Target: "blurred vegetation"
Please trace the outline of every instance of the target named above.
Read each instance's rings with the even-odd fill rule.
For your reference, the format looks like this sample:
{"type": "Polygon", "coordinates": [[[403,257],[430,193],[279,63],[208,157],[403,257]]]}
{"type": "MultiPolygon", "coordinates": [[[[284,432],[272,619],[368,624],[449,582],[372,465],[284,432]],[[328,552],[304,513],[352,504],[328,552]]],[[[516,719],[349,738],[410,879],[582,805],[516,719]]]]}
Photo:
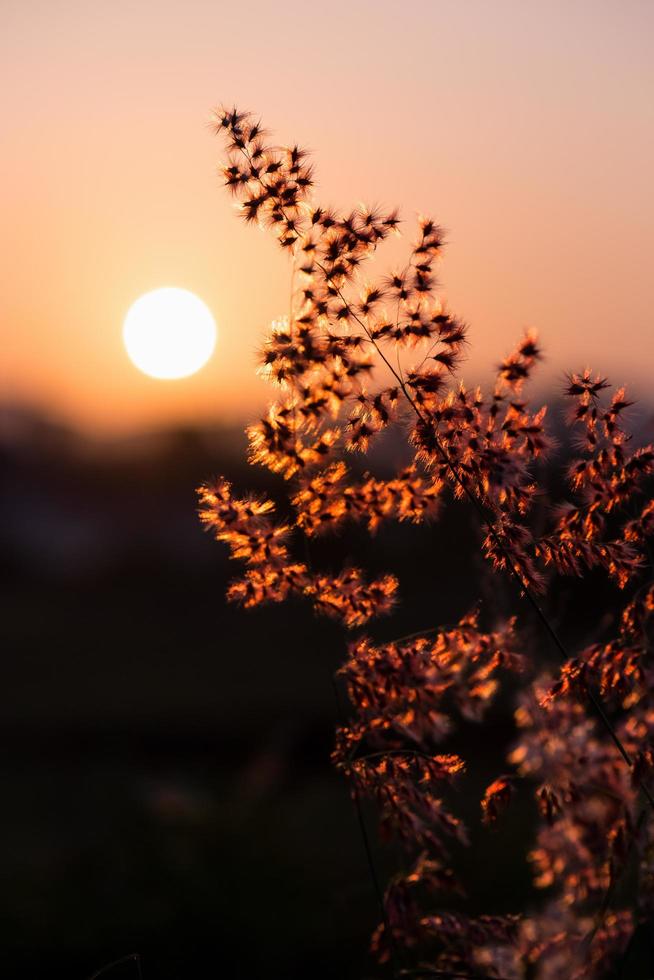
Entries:
{"type": "MultiPolygon", "coordinates": [[[[314,620],[303,606],[244,612],[226,606],[222,594],[231,574],[224,550],[203,533],[195,517],[195,485],[220,471],[238,486],[281,494],[268,472],[246,466],[242,431],[225,429],[174,431],[112,444],[89,442],[36,416],[8,412],[3,426],[1,508],[3,678],[0,709],[4,831],[0,838],[0,944],[7,976],[87,978],[101,965],[133,951],[142,954],[145,980],[215,973],[237,978],[361,978],[374,973],[365,951],[378,911],[347,789],[329,763],[336,714],[330,677],[342,657],[344,637],[332,623],[314,620]]],[[[316,549],[315,560],[334,565],[365,550],[367,567],[397,571],[403,599],[395,615],[374,625],[373,634],[387,638],[459,618],[481,594],[489,620],[517,609],[512,590],[489,578],[477,552],[479,530],[467,507],[454,503],[444,519],[426,528],[387,526],[372,540],[355,528],[316,549]]],[[[510,692],[496,707],[482,739],[474,724],[457,731],[450,746],[469,760],[470,770],[453,805],[474,827],[472,847],[459,857],[474,907],[483,912],[520,911],[532,898],[525,855],[530,843],[532,803],[521,796],[499,831],[479,827],[478,800],[484,784],[504,769],[504,755],[513,735],[510,692]]],[[[560,586],[547,599],[549,611],[570,645],[595,639],[610,622],[616,594],[598,577],[560,586]]],[[[550,654],[525,611],[520,623],[533,655],[546,660],[550,654]]],[[[376,841],[377,857],[385,872],[397,868],[402,856],[376,841]]],[[[374,460],[382,471],[394,462],[395,447],[387,441],[374,460]]],[[[117,967],[111,976],[135,976],[134,963],[117,967]]]]}

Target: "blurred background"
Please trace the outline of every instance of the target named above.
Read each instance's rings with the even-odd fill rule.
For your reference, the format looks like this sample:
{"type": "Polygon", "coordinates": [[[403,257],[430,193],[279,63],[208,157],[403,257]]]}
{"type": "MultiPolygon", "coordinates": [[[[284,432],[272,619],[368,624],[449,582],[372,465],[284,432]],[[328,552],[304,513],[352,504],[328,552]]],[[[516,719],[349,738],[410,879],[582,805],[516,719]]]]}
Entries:
{"type": "MultiPolygon", "coordinates": [[[[538,393],[558,399],[564,370],[592,366],[629,385],[642,402],[634,416],[639,438],[652,438],[650,258],[654,244],[651,3],[421,2],[367,2],[311,8],[253,3],[246,9],[209,2],[5,2],[0,40],[2,84],[0,429],[2,597],[0,944],[7,976],[84,978],[125,953],[141,952],[146,980],[215,971],[237,979],[372,976],[365,948],[379,914],[347,788],[329,764],[336,713],[330,676],[343,655],[343,634],[298,606],[244,613],[223,603],[231,574],[224,550],[203,534],[195,514],[195,486],[216,473],[279,498],[281,483],[245,463],[244,425],[263,409],[269,394],[253,369],[261,331],[288,306],[288,268],[269,237],[241,225],[215,173],[222,149],[208,127],[212,105],[222,101],[257,110],[283,143],[297,140],[315,151],[320,200],[345,206],[364,201],[400,204],[408,225],[389,255],[401,255],[416,211],[430,213],[450,230],[442,275],[451,307],[471,323],[467,380],[484,380],[526,325],[538,327],[547,354],[538,393]],[[157,381],[138,372],[125,353],[120,332],[129,304],[148,290],[170,285],[190,289],[208,303],[219,326],[216,353],[200,373],[177,381],[157,381]]],[[[491,591],[477,553],[477,529],[465,507],[455,504],[448,519],[426,530],[387,527],[372,542],[354,530],[324,548],[327,565],[364,552],[370,567],[398,571],[403,601],[394,616],[373,628],[381,639],[456,619],[491,591]]],[[[472,824],[472,848],[460,861],[479,911],[520,910],[528,901],[529,801],[520,800],[491,846],[478,824],[478,791],[500,771],[512,735],[510,693],[494,710],[491,741],[470,725],[448,747],[475,761],[456,808],[472,824]]],[[[608,623],[616,596],[590,580],[547,597],[552,613],[570,644],[608,623]]],[[[402,447],[390,438],[371,461],[381,474],[403,462],[402,447]]],[[[383,874],[399,866],[400,855],[374,842],[383,874]]],[[[493,610],[508,614],[514,600],[493,587],[493,610]]],[[[135,976],[134,963],[115,968],[114,976],[135,976]]]]}
{"type": "MultiPolygon", "coordinates": [[[[222,594],[235,569],[195,518],[194,486],[215,472],[224,473],[239,488],[269,493],[283,505],[282,481],[244,464],[245,442],[241,429],[211,427],[181,428],[100,443],[33,415],[8,412],[0,451],[3,657],[0,733],[3,798],[0,846],[0,940],[5,968],[11,977],[90,977],[95,969],[131,951],[141,953],[145,978],[176,978],[213,970],[233,978],[378,977],[365,952],[379,913],[347,785],[329,764],[338,715],[330,677],[344,655],[344,633],[328,620],[315,620],[301,603],[248,611],[226,605],[222,594]]],[[[352,527],[312,552],[319,565],[337,569],[347,557],[376,572],[394,570],[401,580],[401,602],[394,614],[373,624],[368,632],[381,640],[457,620],[481,598],[484,626],[516,611],[533,663],[554,663],[552,651],[509,585],[490,573],[479,556],[480,529],[466,505],[453,503],[445,519],[426,527],[387,525],[373,539],[352,527]]],[[[479,800],[489,782],[506,769],[505,755],[515,736],[512,718],[515,692],[511,681],[482,725],[463,724],[441,748],[465,757],[469,770],[449,804],[471,829],[472,846],[453,858],[471,896],[464,909],[482,912],[523,911],[533,900],[526,855],[533,840],[533,801],[526,786],[496,832],[480,826],[479,800]]],[[[547,597],[547,611],[571,650],[608,635],[621,597],[598,575],[560,583],[547,597]]],[[[374,811],[366,813],[381,879],[407,865],[401,851],[378,840],[374,811]]],[[[389,474],[405,457],[401,444],[388,438],[369,461],[379,475],[389,474]]],[[[559,493],[568,438],[560,423],[554,425],[563,447],[545,477],[559,493]]],[[[654,415],[640,407],[636,438],[654,433],[654,415]]],[[[133,962],[115,969],[117,976],[134,976],[133,962]]]]}
{"type": "MultiPolygon", "coordinates": [[[[2,445],[3,651],[2,739],[3,813],[0,943],[12,976],[88,976],[94,967],[134,950],[143,954],[148,977],[178,977],[219,962],[229,976],[330,977],[363,977],[368,936],[377,919],[376,903],[347,787],[329,763],[337,712],[330,677],[344,653],[344,634],[328,621],[316,622],[302,604],[247,612],[226,606],[222,596],[231,574],[224,550],[203,533],[194,514],[194,485],[217,468],[240,485],[280,495],[281,483],[244,465],[244,438],[238,429],[182,429],[100,445],[35,416],[13,415],[2,445]]],[[[374,569],[398,569],[404,598],[396,615],[375,627],[386,638],[460,617],[478,596],[479,576],[475,531],[463,506],[446,524],[427,529],[387,527],[373,541],[353,530],[323,548],[322,560],[335,566],[348,554],[363,559],[374,569]]],[[[507,705],[496,717],[494,743],[480,755],[475,731],[467,737],[483,776],[498,764],[511,727],[507,705]]],[[[382,473],[401,455],[399,447],[386,446],[375,462],[382,473]]],[[[398,853],[379,854],[380,869],[397,867],[398,853]]],[[[465,734],[457,738],[458,751],[467,751],[465,734]]],[[[506,902],[516,900],[507,881],[506,902]]],[[[485,887],[494,888],[492,867],[485,887]]]]}

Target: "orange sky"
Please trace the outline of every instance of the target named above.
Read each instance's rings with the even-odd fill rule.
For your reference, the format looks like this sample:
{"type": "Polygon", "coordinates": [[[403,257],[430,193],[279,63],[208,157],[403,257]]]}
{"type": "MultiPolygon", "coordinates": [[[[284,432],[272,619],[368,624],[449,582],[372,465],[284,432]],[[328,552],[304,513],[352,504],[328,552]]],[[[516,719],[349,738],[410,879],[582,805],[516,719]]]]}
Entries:
{"type": "Polygon", "coordinates": [[[433,215],[451,231],[442,276],[451,307],[471,323],[470,377],[479,378],[527,324],[538,327],[548,355],[545,377],[590,363],[646,394],[654,363],[650,287],[654,237],[654,58],[654,4],[646,0],[535,3],[479,0],[338,0],[327,5],[144,0],[3,0],[0,46],[3,128],[0,241],[2,342],[1,367],[2,400],[40,407],[79,426],[100,431],[125,431],[164,424],[254,415],[268,395],[254,375],[254,354],[262,328],[286,309],[288,282],[285,262],[270,237],[241,225],[215,173],[221,147],[207,126],[212,106],[222,100],[257,110],[282,141],[298,140],[315,150],[321,199],[344,206],[362,199],[400,205],[409,222],[417,209],[433,215]],[[121,328],[128,307],[141,293],[166,284],[192,289],[212,308],[220,335],[212,361],[192,378],[166,382],[146,378],[129,363],[122,345],[121,328]]]}

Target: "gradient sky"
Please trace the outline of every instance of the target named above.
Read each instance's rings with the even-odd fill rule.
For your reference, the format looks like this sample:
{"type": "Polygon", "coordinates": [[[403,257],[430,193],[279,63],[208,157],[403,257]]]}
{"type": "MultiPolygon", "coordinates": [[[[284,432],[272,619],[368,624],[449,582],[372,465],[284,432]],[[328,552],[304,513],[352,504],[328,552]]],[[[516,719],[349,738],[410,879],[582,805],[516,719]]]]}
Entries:
{"type": "Polygon", "coordinates": [[[542,377],[559,381],[562,370],[590,364],[646,394],[654,363],[650,288],[654,250],[654,3],[644,0],[533,2],[501,0],[333,0],[329,4],[150,0],[3,0],[0,26],[3,138],[0,190],[1,367],[2,400],[39,407],[79,427],[105,432],[255,415],[268,396],[266,386],[254,377],[254,355],[262,328],[287,309],[287,264],[268,235],[242,226],[215,173],[222,149],[208,126],[211,108],[222,101],[254,109],[282,142],[298,140],[316,152],[320,199],[343,207],[361,200],[401,205],[408,239],[416,210],[431,214],[451,231],[441,275],[451,307],[472,324],[468,375],[479,379],[528,324],[538,327],[548,355],[542,377]],[[212,362],[190,379],[166,382],[145,378],[127,359],[121,340],[122,321],[129,306],[141,293],[165,284],[189,288],[209,303],[218,323],[219,339],[212,362]]]}

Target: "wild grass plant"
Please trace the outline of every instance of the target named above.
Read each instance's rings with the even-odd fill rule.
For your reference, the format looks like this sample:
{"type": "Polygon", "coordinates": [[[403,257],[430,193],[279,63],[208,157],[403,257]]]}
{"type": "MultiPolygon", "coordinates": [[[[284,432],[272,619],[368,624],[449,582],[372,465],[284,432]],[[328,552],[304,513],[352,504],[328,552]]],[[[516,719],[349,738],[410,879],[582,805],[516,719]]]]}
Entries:
{"type": "Polygon", "coordinates": [[[589,369],[569,374],[565,388],[576,451],[567,473],[566,501],[552,500],[540,466],[553,448],[544,406],[532,407],[525,392],[542,355],[538,337],[529,331],[500,362],[488,392],[459,380],[468,329],[442,298],[436,274],[446,235],[432,218],[421,217],[404,263],[379,276],[370,260],[401,227],[398,212],[360,206],[345,212],[322,206],[315,199],[313,166],[302,147],[278,147],[252,114],[225,108],[216,113],[216,130],[226,143],[223,177],[244,221],[268,228],[288,257],[292,299],[287,315],[273,322],[260,351],[259,366],[277,395],[265,417],[247,429],[251,463],[267,467],[286,481],[289,505],[280,518],[271,499],[236,495],[221,478],[199,488],[201,520],[243,568],[227,595],[247,608],[302,597],[320,614],[339,620],[348,636],[347,655],[337,675],[348,696],[336,733],[333,762],[349,782],[375,879],[379,879],[360,807],[364,797],[375,801],[383,831],[401,842],[407,862],[380,891],[381,915],[371,946],[381,968],[397,976],[486,977],[527,980],[602,978],[618,963],[638,922],[651,919],[654,892],[651,774],[654,763],[654,676],[648,660],[648,632],[654,599],[647,539],[654,531],[654,502],[648,493],[654,462],[653,446],[635,446],[626,424],[628,395],[589,369]],[[476,607],[456,623],[380,643],[368,635],[366,626],[401,602],[401,585],[391,571],[375,577],[352,563],[334,570],[316,566],[313,543],[322,535],[344,533],[353,521],[374,532],[385,521],[424,523],[441,519],[453,497],[465,503],[480,529],[480,548],[493,574],[510,580],[522,598],[519,617],[501,618],[491,607],[476,607]],[[505,765],[479,799],[481,820],[497,825],[522,781],[534,792],[540,822],[528,860],[543,900],[511,914],[465,914],[452,854],[467,843],[467,829],[456,813],[457,793],[465,793],[466,759],[438,748],[463,720],[481,725],[503,687],[521,689],[515,709],[516,737],[505,765]],[[556,578],[592,573],[608,576],[622,596],[620,613],[605,638],[569,651],[552,624],[547,594],[556,578]],[[412,460],[391,478],[357,474],[351,459],[365,457],[380,434],[392,427],[403,435],[412,460]],[[544,672],[530,649],[526,622],[536,623],[561,661],[555,672],[544,672]],[[626,902],[618,886],[627,868],[636,868],[637,885],[626,902]]]}

